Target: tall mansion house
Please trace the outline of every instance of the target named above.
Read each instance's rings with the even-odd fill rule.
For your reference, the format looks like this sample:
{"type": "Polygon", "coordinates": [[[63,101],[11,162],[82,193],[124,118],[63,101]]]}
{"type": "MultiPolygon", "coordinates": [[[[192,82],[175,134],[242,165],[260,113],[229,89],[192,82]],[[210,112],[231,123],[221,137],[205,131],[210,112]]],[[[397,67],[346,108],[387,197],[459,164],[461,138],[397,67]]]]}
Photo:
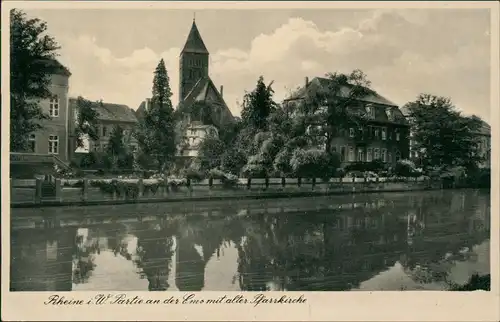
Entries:
{"type": "MultiPolygon", "coordinates": [[[[368,162],[379,160],[388,165],[393,165],[400,159],[407,159],[409,155],[409,143],[408,139],[409,129],[409,124],[397,105],[372,90],[371,93],[357,99],[349,108],[352,112],[364,115],[363,122],[360,126],[340,129],[330,142],[330,147],[332,151],[339,153],[343,165],[356,162],[368,162]]],[[[284,105],[291,109],[306,98],[308,94],[320,91],[327,91],[330,85],[330,79],[315,76],[311,81],[306,77],[304,86],[300,87],[294,94],[284,100],[284,105]]],[[[341,90],[339,95],[348,94],[350,89],[346,87],[341,90]]]]}

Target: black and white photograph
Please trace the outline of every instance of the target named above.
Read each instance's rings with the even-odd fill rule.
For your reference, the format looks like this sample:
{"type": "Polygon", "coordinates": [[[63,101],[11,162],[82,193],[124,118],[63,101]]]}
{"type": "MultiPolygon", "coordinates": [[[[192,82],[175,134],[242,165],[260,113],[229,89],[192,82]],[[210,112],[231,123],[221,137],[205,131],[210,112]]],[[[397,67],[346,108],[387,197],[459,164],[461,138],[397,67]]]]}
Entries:
{"type": "Polygon", "coordinates": [[[497,123],[492,104],[492,9],[472,6],[465,8],[366,8],[362,6],[347,8],[258,8],[254,9],[195,7],[149,9],[145,2],[144,8],[97,7],[89,8],[12,6],[9,10],[9,61],[8,92],[2,91],[3,113],[10,112],[10,121],[2,120],[2,134],[10,138],[1,150],[10,154],[8,170],[11,189],[1,189],[10,204],[9,226],[8,292],[76,293],[81,292],[238,292],[301,292],[398,291],[491,292],[491,274],[499,257],[492,258],[491,232],[498,233],[498,226],[491,227],[492,195],[492,128],[497,123]]]}

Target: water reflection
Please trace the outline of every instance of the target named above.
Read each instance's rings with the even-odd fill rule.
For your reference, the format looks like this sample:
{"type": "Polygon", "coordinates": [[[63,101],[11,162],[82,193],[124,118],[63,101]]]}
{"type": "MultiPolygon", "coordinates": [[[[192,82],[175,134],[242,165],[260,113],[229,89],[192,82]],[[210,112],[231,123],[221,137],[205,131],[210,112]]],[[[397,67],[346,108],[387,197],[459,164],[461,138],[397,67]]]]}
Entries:
{"type": "Polygon", "coordinates": [[[120,217],[114,213],[100,219],[87,217],[64,219],[52,218],[54,225],[40,227],[38,218],[29,219],[34,222],[21,226],[13,219],[11,261],[11,290],[20,291],[117,290],[183,291],[222,290],[228,291],[303,290],[320,291],[446,289],[452,283],[465,283],[473,273],[489,274],[489,194],[471,190],[377,194],[301,199],[300,207],[283,206],[283,202],[268,201],[260,208],[230,205],[201,213],[194,211],[169,216],[163,210],[149,216],[120,217]]]}

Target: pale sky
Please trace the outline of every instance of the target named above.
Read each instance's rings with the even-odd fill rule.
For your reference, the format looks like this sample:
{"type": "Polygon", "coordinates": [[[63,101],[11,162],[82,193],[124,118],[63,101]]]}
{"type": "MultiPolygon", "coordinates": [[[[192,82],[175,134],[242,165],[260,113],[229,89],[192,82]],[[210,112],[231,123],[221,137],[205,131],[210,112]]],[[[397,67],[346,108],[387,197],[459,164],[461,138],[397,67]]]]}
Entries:
{"type": "MultiPolygon", "coordinates": [[[[253,89],[259,76],[263,75],[267,83],[274,80],[275,99],[280,102],[290,90],[303,85],[305,77],[323,76],[327,72],[349,72],[357,68],[365,72],[377,92],[401,106],[423,92],[450,97],[458,108],[468,114],[476,114],[489,121],[490,115],[490,18],[488,9],[400,9],[348,10],[344,9],[250,10],[212,10],[196,10],[196,23],[210,53],[209,73],[217,87],[224,84],[224,99],[235,116],[240,114],[239,104],[245,92],[253,89]]],[[[62,47],[59,60],[71,70],[70,91],[71,96],[81,95],[91,100],[102,99],[106,102],[125,104],[136,110],[141,101],[150,96],[154,69],[161,58],[165,59],[173,93],[173,104],[177,106],[178,98],[179,53],[185,42],[193,19],[193,10],[127,10],[109,9],[65,10],[44,9],[40,10],[25,10],[29,15],[46,21],[50,32],[62,47]]]]}

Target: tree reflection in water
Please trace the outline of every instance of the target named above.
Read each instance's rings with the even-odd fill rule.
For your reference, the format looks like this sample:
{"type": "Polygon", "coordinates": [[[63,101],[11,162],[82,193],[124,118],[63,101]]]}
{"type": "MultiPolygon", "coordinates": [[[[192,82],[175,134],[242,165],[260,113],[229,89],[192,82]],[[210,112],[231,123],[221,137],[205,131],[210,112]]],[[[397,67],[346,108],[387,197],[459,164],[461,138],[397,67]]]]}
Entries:
{"type": "MultiPolygon", "coordinates": [[[[79,234],[70,250],[74,255],[73,283],[84,283],[91,275],[100,251],[105,248],[133,263],[140,274],[148,280],[148,289],[152,291],[170,290],[174,287],[181,291],[199,291],[205,289],[205,279],[227,278],[244,291],[284,290],[339,291],[359,288],[361,283],[400,265],[403,272],[417,284],[441,283],[446,286],[451,280],[452,270],[459,262],[475,262],[474,246],[488,241],[489,235],[489,194],[465,191],[455,191],[356,195],[328,199],[329,205],[310,211],[279,211],[264,207],[248,214],[235,204],[219,212],[198,213],[194,207],[187,213],[176,215],[158,215],[146,221],[113,222],[89,228],[87,234],[79,234]],[[206,272],[207,262],[221,260],[226,255],[229,261],[236,266],[233,272],[221,266],[217,278],[206,272]],[[223,251],[228,247],[235,247],[234,253],[223,251]],[[131,245],[131,238],[137,238],[137,246],[131,245]]],[[[20,286],[23,280],[31,278],[37,280],[47,277],[48,267],[37,274],[26,268],[38,261],[56,263],[49,255],[43,258],[29,251],[29,244],[45,253],[49,248],[49,239],[56,239],[61,246],[63,242],[58,232],[31,234],[16,232],[13,236],[13,266],[19,268],[21,273],[12,272],[11,289],[40,289],[48,286],[20,286]]],[[[312,198],[303,200],[311,205],[317,202],[312,198]]]]}

